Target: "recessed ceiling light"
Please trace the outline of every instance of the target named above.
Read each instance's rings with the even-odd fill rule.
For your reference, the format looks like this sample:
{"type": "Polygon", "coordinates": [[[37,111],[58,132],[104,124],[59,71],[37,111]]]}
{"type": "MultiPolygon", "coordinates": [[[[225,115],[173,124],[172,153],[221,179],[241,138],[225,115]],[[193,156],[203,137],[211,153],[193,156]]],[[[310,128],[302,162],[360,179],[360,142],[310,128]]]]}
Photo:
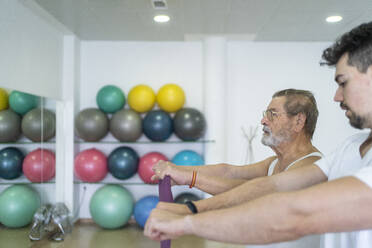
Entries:
{"type": "Polygon", "coordinates": [[[154,17],[154,21],[156,22],[163,23],[168,22],[170,19],[170,17],[166,15],[158,15],[154,17]]]}
{"type": "Polygon", "coordinates": [[[342,20],[343,19],[342,16],[330,16],[326,18],[326,21],[332,23],[338,22],[342,20]]]}

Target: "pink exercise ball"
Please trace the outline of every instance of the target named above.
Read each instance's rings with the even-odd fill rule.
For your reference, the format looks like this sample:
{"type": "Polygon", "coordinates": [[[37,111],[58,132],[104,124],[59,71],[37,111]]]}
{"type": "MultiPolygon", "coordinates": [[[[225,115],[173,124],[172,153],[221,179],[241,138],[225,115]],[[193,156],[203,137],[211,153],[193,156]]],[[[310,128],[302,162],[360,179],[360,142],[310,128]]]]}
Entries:
{"type": "Polygon", "coordinates": [[[146,183],[151,184],[155,184],[159,182],[157,181],[152,181],[151,178],[154,174],[153,170],[152,169],[153,167],[159,160],[168,161],[168,158],[164,155],[158,152],[150,152],[141,157],[139,162],[138,173],[141,179],[146,183]]]}
{"type": "Polygon", "coordinates": [[[22,168],[24,175],[32,182],[45,182],[51,180],[55,175],[55,155],[52,151],[45,149],[39,148],[27,154],[23,161],[22,168]]]}
{"type": "Polygon", "coordinates": [[[105,178],[108,171],[107,164],[107,158],[104,153],[94,148],[93,148],[82,151],[78,154],[75,159],[75,173],[77,177],[81,180],[85,182],[96,182],[100,181],[105,178]]]}

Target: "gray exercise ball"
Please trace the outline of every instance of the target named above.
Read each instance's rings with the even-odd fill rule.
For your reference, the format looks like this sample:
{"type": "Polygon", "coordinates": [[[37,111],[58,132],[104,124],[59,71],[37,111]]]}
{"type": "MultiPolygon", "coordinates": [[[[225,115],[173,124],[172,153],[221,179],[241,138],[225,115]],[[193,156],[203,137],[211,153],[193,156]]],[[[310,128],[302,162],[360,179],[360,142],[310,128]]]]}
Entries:
{"type": "Polygon", "coordinates": [[[113,135],[116,138],[120,141],[127,142],[133,142],[137,140],[141,136],[142,132],[142,118],[138,113],[133,110],[129,109],[122,109],[114,114],[110,122],[110,131],[113,135]]]}
{"type": "Polygon", "coordinates": [[[27,112],[24,116],[22,120],[22,131],[25,137],[35,142],[47,141],[55,136],[56,128],[56,118],[55,113],[46,109],[36,108],[27,112]]]}
{"type": "Polygon", "coordinates": [[[109,120],[105,113],[97,108],[88,108],[79,112],[79,113],[75,119],[75,126],[77,135],[81,138],[86,141],[91,141],[89,142],[97,141],[105,137],[108,132],[109,124],[109,120]]]}
{"type": "Polygon", "coordinates": [[[194,141],[198,139],[204,135],[206,128],[206,122],[204,117],[202,113],[196,109],[192,108],[182,108],[181,110],[177,111],[175,115],[173,120],[174,124],[174,131],[177,137],[178,137],[182,140],[187,141],[194,141]]]}
{"type": "Polygon", "coordinates": [[[18,114],[13,111],[9,109],[8,110],[4,110],[0,111],[0,143],[13,142],[15,142],[19,137],[21,133],[21,118],[18,114]]]}

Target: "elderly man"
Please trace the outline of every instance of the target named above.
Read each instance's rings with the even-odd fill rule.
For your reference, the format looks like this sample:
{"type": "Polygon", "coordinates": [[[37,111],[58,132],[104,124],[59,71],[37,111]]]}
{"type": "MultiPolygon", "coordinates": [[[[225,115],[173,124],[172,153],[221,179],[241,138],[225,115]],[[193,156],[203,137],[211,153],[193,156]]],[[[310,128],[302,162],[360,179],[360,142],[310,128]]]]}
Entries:
{"type": "Polygon", "coordinates": [[[303,90],[291,89],[286,89],[275,93],[267,109],[263,113],[263,117],[261,123],[263,126],[263,132],[262,143],[272,149],[276,155],[254,164],[242,166],[237,166],[226,164],[221,164],[201,166],[177,166],[168,162],[161,161],[153,167],[155,174],[152,179],[162,178],[166,175],[170,175],[173,181],[173,184],[194,186],[202,190],[211,194],[219,194],[235,187],[249,180],[254,178],[273,175],[281,172],[298,168],[314,162],[322,157],[320,153],[312,144],[311,141],[316,125],[318,113],[316,101],[311,92],[303,90]]]}
{"type": "Polygon", "coordinates": [[[256,182],[252,181],[241,185],[227,192],[211,198],[217,198],[224,195],[230,199],[227,208],[216,210],[206,211],[220,206],[214,207],[208,204],[195,204],[198,210],[205,213],[184,216],[159,208],[153,211],[145,227],[145,234],[155,240],[174,238],[184,234],[194,234],[210,239],[229,242],[251,244],[262,244],[296,239],[302,236],[317,233],[326,233],[321,244],[327,248],[371,247],[372,241],[372,153],[370,152],[372,144],[372,22],[358,26],[345,34],[322,54],[326,64],[336,67],[335,80],[338,85],[334,100],[340,104],[352,126],[361,129],[367,128],[371,132],[358,134],[350,137],[333,153],[318,161],[313,165],[278,174],[256,182]],[[237,192],[244,192],[243,189],[254,196],[246,196],[243,200],[232,202],[230,194],[237,192]]]}

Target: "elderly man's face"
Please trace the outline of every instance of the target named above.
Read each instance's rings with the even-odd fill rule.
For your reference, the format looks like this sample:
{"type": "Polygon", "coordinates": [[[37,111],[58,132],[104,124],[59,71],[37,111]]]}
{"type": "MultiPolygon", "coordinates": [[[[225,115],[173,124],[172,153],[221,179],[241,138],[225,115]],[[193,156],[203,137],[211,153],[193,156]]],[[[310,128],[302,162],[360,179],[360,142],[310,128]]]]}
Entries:
{"type": "Polygon", "coordinates": [[[284,142],[288,142],[291,138],[292,133],[293,135],[292,126],[293,126],[289,119],[285,110],[284,109],[284,105],[286,98],[284,97],[274,97],[265,112],[261,122],[263,126],[263,135],[261,141],[263,144],[271,147],[275,147],[279,145],[284,142]]]}
{"type": "Polygon", "coordinates": [[[334,101],[339,102],[342,109],[346,111],[345,115],[349,118],[350,124],[354,127],[359,129],[368,128],[372,128],[371,123],[372,125],[372,67],[368,68],[367,73],[360,73],[356,67],[347,64],[348,54],[346,54],[341,57],[336,66],[335,80],[338,85],[338,87],[334,97],[334,101]]]}

